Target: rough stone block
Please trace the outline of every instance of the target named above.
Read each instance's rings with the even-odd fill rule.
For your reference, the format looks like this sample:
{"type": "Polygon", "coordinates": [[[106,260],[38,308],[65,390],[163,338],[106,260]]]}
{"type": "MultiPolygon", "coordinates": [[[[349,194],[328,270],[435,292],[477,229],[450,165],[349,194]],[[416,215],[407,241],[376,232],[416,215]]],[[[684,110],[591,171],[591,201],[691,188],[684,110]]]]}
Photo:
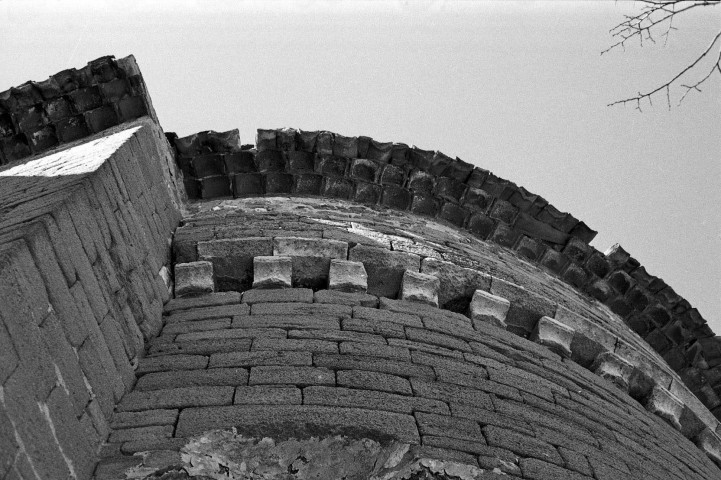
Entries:
{"type": "Polygon", "coordinates": [[[592,371],[603,378],[607,379],[623,391],[628,391],[630,377],[634,368],[632,364],[615,354],[610,352],[604,352],[596,358],[591,367],[592,371]]]}
{"type": "Polygon", "coordinates": [[[264,175],[257,173],[240,173],[232,176],[233,195],[236,197],[260,195],[265,193],[264,186],[265,188],[264,175]]]}
{"type": "Polygon", "coordinates": [[[435,188],[435,177],[432,175],[422,170],[413,170],[408,179],[408,188],[412,190],[415,193],[422,193],[431,194],[435,188]]]}
{"type": "Polygon", "coordinates": [[[112,428],[129,428],[159,425],[173,425],[178,418],[178,409],[158,409],[156,410],[150,410],[139,412],[117,412],[113,414],[112,420],[111,424],[112,428]]]}
{"type": "Polygon", "coordinates": [[[368,285],[366,271],[362,262],[357,262],[333,258],[330,263],[328,289],[351,293],[366,293],[368,285]]]}
{"type": "Polygon", "coordinates": [[[445,220],[458,227],[463,227],[470,214],[468,210],[453,203],[445,201],[438,215],[439,218],[445,220]]]}
{"type": "Polygon", "coordinates": [[[235,388],[231,386],[203,386],[201,387],[188,387],[146,391],[134,391],[126,395],[116,407],[118,412],[133,411],[139,411],[157,409],[168,409],[220,405],[231,405],[235,388]]]}
{"type": "Polygon", "coordinates": [[[348,199],[352,196],[353,190],[353,182],[343,178],[324,177],[323,180],[321,189],[322,195],[332,197],[344,199],[348,199]]]}
{"type": "MultiPolygon", "coordinates": [[[[200,194],[203,199],[215,198],[231,196],[231,179],[224,175],[208,177],[198,180],[200,187],[200,194]]],[[[236,175],[236,178],[242,176],[242,175],[236,175]]]]}
{"type": "Polygon", "coordinates": [[[195,262],[175,264],[175,296],[179,297],[208,294],[214,292],[213,265],[210,261],[199,261],[195,262]]]}
{"type": "Polygon", "coordinates": [[[378,203],[382,194],[382,187],[376,184],[360,181],[356,181],[355,191],[352,199],[356,202],[370,205],[374,205],[378,203]]]}
{"type": "Polygon", "coordinates": [[[395,209],[404,210],[408,209],[411,203],[412,195],[409,190],[393,185],[387,185],[383,187],[383,192],[381,198],[381,204],[384,206],[395,209]]]}
{"type": "Polygon", "coordinates": [[[284,256],[258,256],[253,259],[254,271],[253,284],[253,288],[290,288],[292,285],[292,262],[290,257],[284,256]]]}
{"type": "Polygon", "coordinates": [[[654,386],[650,394],[646,400],[645,406],[647,410],[659,416],[672,426],[680,431],[681,429],[680,419],[683,411],[683,405],[679,399],[665,388],[658,386],[654,386]]]}
{"type": "Polygon", "coordinates": [[[440,281],[438,277],[431,275],[409,271],[405,271],[402,280],[399,298],[403,300],[418,302],[427,304],[438,307],[438,292],[440,288],[440,281]]]}
{"type": "Polygon", "coordinates": [[[403,169],[393,165],[388,164],[383,166],[383,169],[380,176],[380,183],[384,185],[395,185],[400,186],[404,184],[405,180],[405,174],[403,169]]]}
{"type": "Polygon", "coordinates": [[[336,373],[338,385],[347,387],[370,390],[376,390],[405,395],[412,395],[412,391],[410,383],[407,379],[397,376],[376,372],[371,372],[360,370],[341,370],[336,373]]]}
{"type": "Polygon", "coordinates": [[[506,329],[506,324],[505,320],[510,307],[510,301],[479,289],[473,295],[469,308],[470,316],[475,328],[478,328],[476,324],[483,323],[490,323],[500,328],[506,329]]]}
{"type": "Polygon", "coordinates": [[[571,345],[574,335],[573,329],[554,319],[545,316],[540,318],[535,328],[531,334],[530,340],[547,347],[551,350],[557,353],[563,357],[571,357],[571,345]]]}
{"type": "Polygon", "coordinates": [[[439,212],[441,201],[435,197],[429,194],[415,194],[413,197],[410,210],[413,214],[424,215],[435,217],[439,212]]]}

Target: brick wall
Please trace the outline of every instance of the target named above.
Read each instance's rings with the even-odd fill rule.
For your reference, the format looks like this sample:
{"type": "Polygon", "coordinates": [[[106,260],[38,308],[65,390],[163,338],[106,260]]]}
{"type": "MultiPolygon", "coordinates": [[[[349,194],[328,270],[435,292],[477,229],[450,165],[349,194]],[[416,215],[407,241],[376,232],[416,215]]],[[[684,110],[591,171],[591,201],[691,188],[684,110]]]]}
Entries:
{"type": "Polygon", "coordinates": [[[427,216],[469,232],[474,236],[513,250],[522,257],[539,265],[552,275],[606,305],[647,342],[680,374],[703,403],[721,419],[721,338],[715,336],[700,313],[661,279],[649,274],[639,262],[617,245],[603,253],[588,244],[597,233],[570,214],[559,211],[540,196],[459,159],[452,159],[440,152],[428,151],[399,143],[379,142],[367,137],[348,137],[328,132],[308,132],[292,129],[258,130],[257,145],[241,147],[237,138],[230,144],[220,141],[232,133],[205,132],[174,140],[179,168],[183,171],[186,190],[190,198],[208,199],[272,195],[318,196],[349,200],[368,205],[376,205],[427,216]]]}
{"type": "Polygon", "coordinates": [[[146,119],[107,131],[101,138],[22,164],[0,169],[0,207],[3,213],[0,223],[0,414],[0,478],[91,478],[100,446],[107,436],[114,405],[134,386],[137,361],[143,354],[145,341],[158,333],[163,303],[169,299],[169,290],[160,273],[169,263],[169,240],[180,216],[167,174],[167,148],[156,140],[164,135],[154,122],[146,119]]]}

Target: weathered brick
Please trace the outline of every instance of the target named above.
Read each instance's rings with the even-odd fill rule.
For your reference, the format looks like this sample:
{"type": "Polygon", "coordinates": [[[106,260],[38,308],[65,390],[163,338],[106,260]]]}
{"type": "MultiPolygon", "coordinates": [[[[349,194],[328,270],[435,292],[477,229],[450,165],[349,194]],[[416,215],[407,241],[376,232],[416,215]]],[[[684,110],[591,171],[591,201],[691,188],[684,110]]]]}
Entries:
{"type": "Polygon", "coordinates": [[[204,332],[230,328],[231,322],[231,318],[219,318],[216,319],[170,323],[167,324],[163,327],[162,334],[165,335],[181,334],[193,332],[204,332]]]}
{"type": "Polygon", "coordinates": [[[413,363],[434,367],[437,373],[440,371],[453,371],[458,372],[476,377],[487,379],[488,375],[486,368],[473,363],[467,362],[462,360],[462,355],[460,360],[447,357],[432,353],[421,351],[413,351],[412,354],[413,363]]]}
{"type": "Polygon", "coordinates": [[[379,321],[403,325],[406,326],[422,328],[423,324],[420,318],[416,315],[372,308],[360,307],[353,307],[353,318],[359,319],[379,321]]]}
{"type": "Polygon", "coordinates": [[[490,397],[487,393],[473,389],[457,385],[439,382],[431,382],[417,378],[411,378],[411,384],[415,395],[426,398],[442,400],[454,399],[456,402],[479,406],[488,410],[493,408],[490,397]]]}
{"type": "Polygon", "coordinates": [[[137,369],[138,374],[162,371],[183,370],[205,368],[208,364],[208,357],[199,355],[169,355],[171,356],[148,357],[143,359],[140,363],[137,369]]]}
{"type": "Polygon", "coordinates": [[[409,415],[363,409],[314,406],[246,406],[242,405],[222,408],[193,408],[184,410],[181,414],[176,432],[178,436],[194,435],[212,429],[236,426],[240,434],[251,436],[269,436],[275,438],[286,436],[291,431],[295,438],[304,438],[314,435],[345,435],[357,438],[368,438],[382,440],[396,439],[400,441],[415,444],[420,442],[413,417],[409,415]]]}
{"type": "Polygon", "coordinates": [[[326,368],[295,366],[257,366],[251,368],[250,372],[249,385],[278,384],[313,385],[335,385],[335,372],[326,368]]]}
{"type": "MultiPolygon", "coordinates": [[[[312,303],[313,299],[313,293],[311,289],[303,288],[292,288],[290,289],[284,289],[266,290],[260,289],[248,290],[243,293],[243,302],[250,305],[258,303],[291,303],[295,302],[302,303],[312,303]]],[[[273,309],[269,306],[264,306],[259,309],[273,309]]]]}
{"type": "Polygon", "coordinates": [[[270,303],[254,304],[251,310],[252,316],[267,315],[271,315],[282,316],[286,315],[301,316],[331,317],[339,318],[351,315],[352,310],[351,306],[341,305],[310,303],[303,303],[298,302],[294,303],[270,303]]]}
{"type": "Polygon", "coordinates": [[[144,391],[197,386],[224,386],[229,385],[234,386],[247,384],[248,376],[248,370],[241,368],[212,368],[205,370],[185,370],[149,373],[139,378],[134,391],[144,391]]]}
{"type": "Polygon", "coordinates": [[[408,348],[371,343],[347,342],[343,342],[339,344],[341,354],[358,355],[365,355],[375,357],[387,358],[404,361],[410,361],[411,359],[408,348]]]}
{"type": "Polygon", "coordinates": [[[263,365],[294,365],[305,366],[313,364],[311,352],[256,351],[254,352],[240,352],[220,353],[211,355],[209,363],[209,368],[228,367],[249,367],[263,365]]]}
{"type": "Polygon", "coordinates": [[[128,428],[148,426],[159,425],[174,425],[177,419],[179,410],[175,409],[157,409],[138,412],[114,412],[111,424],[112,428],[128,428]]]}
{"type": "Polygon", "coordinates": [[[117,411],[121,412],[128,411],[136,411],[169,408],[181,408],[201,406],[231,405],[235,388],[231,386],[203,386],[201,387],[189,387],[143,391],[134,391],[126,395],[117,406],[117,411]]]}
{"type": "Polygon", "coordinates": [[[402,324],[387,322],[380,320],[357,318],[347,318],[341,320],[342,329],[346,330],[376,334],[386,337],[399,338],[405,338],[405,331],[402,324]]]}
{"type": "Polygon", "coordinates": [[[543,460],[558,465],[564,465],[563,459],[554,447],[547,443],[519,433],[505,430],[496,426],[488,425],[483,428],[483,433],[489,445],[499,447],[513,451],[520,455],[543,460]]]}
{"type": "Polygon", "coordinates": [[[231,304],[224,305],[204,307],[192,309],[173,311],[165,319],[168,325],[181,322],[192,322],[209,319],[218,319],[222,318],[249,314],[250,310],[249,306],[245,304],[231,304]]]}
{"type": "Polygon", "coordinates": [[[463,358],[462,352],[420,342],[394,338],[389,338],[388,343],[390,346],[407,348],[413,351],[426,352],[439,355],[461,359],[463,358]]]}
{"type": "Polygon", "coordinates": [[[411,387],[408,380],[398,376],[375,372],[371,372],[359,370],[342,370],[337,372],[337,384],[340,386],[371,390],[376,390],[405,395],[412,395],[411,387]]]}
{"type": "MultiPolygon", "coordinates": [[[[287,338],[287,334],[285,330],[278,328],[234,328],[230,329],[214,330],[209,331],[193,332],[178,334],[174,341],[184,343],[215,339],[242,339],[265,338],[273,338],[282,339],[287,338]]],[[[248,318],[246,317],[237,317],[240,318],[248,318]]]]}
{"type": "Polygon", "coordinates": [[[410,327],[406,327],[406,335],[409,340],[431,344],[455,350],[470,352],[472,351],[468,343],[460,339],[434,332],[430,332],[424,329],[419,329],[410,327]]]}
{"type": "Polygon", "coordinates": [[[534,458],[524,458],[520,460],[520,467],[524,478],[535,480],[581,480],[589,478],[576,472],[565,469],[553,464],[534,458]]]}
{"type": "Polygon", "coordinates": [[[31,383],[34,379],[19,367],[3,385],[3,403],[8,417],[12,422],[18,436],[22,441],[25,447],[25,452],[32,461],[40,478],[70,478],[70,472],[53,434],[52,430],[35,397],[31,383]]]}
{"type": "Polygon", "coordinates": [[[420,365],[415,365],[409,362],[400,361],[389,359],[383,359],[371,356],[356,355],[344,354],[340,355],[328,354],[313,354],[313,364],[320,367],[325,367],[337,370],[359,370],[372,371],[405,377],[416,377],[428,379],[435,379],[435,374],[431,367],[420,365]]]}
{"type": "Polygon", "coordinates": [[[116,442],[118,443],[145,440],[157,440],[172,437],[174,426],[172,425],[155,425],[153,426],[146,426],[114,430],[110,435],[108,441],[112,443],[116,442]]]}
{"type": "Polygon", "coordinates": [[[494,425],[504,429],[508,429],[529,435],[533,435],[533,430],[531,424],[524,419],[517,416],[510,416],[495,412],[477,405],[460,404],[451,399],[449,403],[452,414],[454,416],[475,420],[483,426],[488,425],[494,425]]]}
{"type": "Polygon", "coordinates": [[[44,229],[36,228],[28,239],[28,245],[38,268],[48,289],[48,296],[53,307],[58,313],[62,325],[71,344],[76,347],[84,341],[88,333],[81,322],[71,321],[80,318],[80,314],[65,281],[63,274],[53,252],[52,243],[44,229]]]}
{"type": "Polygon", "coordinates": [[[70,399],[63,388],[55,388],[51,393],[46,402],[46,413],[52,422],[54,436],[62,447],[63,454],[72,462],[73,468],[77,475],[88,477],[92,474],[97,458],[95,458],[96,445],[92,445],[84,434],[79,424],[70,399]]]}
{"type": "Polygon", "coordinates": [[[420,412],[416,412],[415,415],[421,435],[426,435],[445,436],[465,441],[485,443],[480,427],[476,422],[468,419],[420,412]]]}
{"type": "Polygon", "coordinates": [[[306,351],[317,352],[334,353],[338,353],[338,346],[336,342],[322,340],[308,339],[288,339],[266,338],[258,338],[253,341],[251,351],[268,350],[297,351],[306,351]]]}
{"type": "Polygon", "coordinates": [[[210,338],[212,339],[197,340],[190,342],[182,342],[164,343],[152,346],[149,350],[150,355],[154,356],[163,355],[175,355],[179,354],[192,355],[206,355],[223,352],[246,351],[250,350],[252,342],[252,338],[210,338]]]}
{"type": "Polygon", "coordinates": [[[383,392],[352,389],[337,387],[311,386],[303,389],[303,405],[319,405],[341,407],[350,407],[367,408],[373,410],[382,410],[409,414],[416,411],[448,413],[448,406],[442,402],[431,400],[398,395],[383,392]]]}
{"type": "Polygon", "coordinates": [[[302,400],[301,388],[293,386],[281,386],[274,385],[270,386],[240,386],[235,389],[234,405],[244,404],[267,405],[277,404],[282,405],[301,404],[302,400]]]}
{"type": "Polygon", "coordinates": [[[353,306],[362,306],[372,308],[378,307],[378,297],[364,293],[348,293],[344,291],[330,290],[321,290],[314,293],[314,303],[322,303],[353,306]]]}
{"type": "Polygon", "coordinates": [[[233,319],[232,328],[282,328],[305,329],[340,329],[337,317],[322,315],[326,312],[316,312],[304,310],[295,315],[264,315],[238,316],[233,319]]]}

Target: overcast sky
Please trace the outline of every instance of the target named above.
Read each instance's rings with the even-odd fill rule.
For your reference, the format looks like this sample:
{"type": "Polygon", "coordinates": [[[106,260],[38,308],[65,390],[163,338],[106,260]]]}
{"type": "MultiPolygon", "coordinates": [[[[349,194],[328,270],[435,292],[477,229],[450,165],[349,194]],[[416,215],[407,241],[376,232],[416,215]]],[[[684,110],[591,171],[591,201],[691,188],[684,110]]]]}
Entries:
{"type": "Polygon", "coordinates": [[[41,80],[67,67],[79,67],[101,55],[136,55],[163,128],[183,136],[202,130],[239,129],[243,143],[254,143],[255,129],[287,126],[309,130],[324,129],[347,135],[369,135],[378,140],[403,142],[457,156],[540,194],[562,211],[568,211],[600,232],[592,244],[602,251],[617,242],[697,307],[715,331],[721,334],[721,76],[716,74],[699,94],[693,93],[677,108],[681,90],[671,90],[672,111],[668,111],[663,95],[639,114],[632,106],[608,108],[605,104],[660,85],[703,51],[721,26],[721,5],[679,18],[667,45],[632,46],[603,56],[599,54],[613,42],[607,31],[640,6],[629,2],[382,2],[186,2],[36,2],[0,0],[0,90],[30,80],[41,80]]]}

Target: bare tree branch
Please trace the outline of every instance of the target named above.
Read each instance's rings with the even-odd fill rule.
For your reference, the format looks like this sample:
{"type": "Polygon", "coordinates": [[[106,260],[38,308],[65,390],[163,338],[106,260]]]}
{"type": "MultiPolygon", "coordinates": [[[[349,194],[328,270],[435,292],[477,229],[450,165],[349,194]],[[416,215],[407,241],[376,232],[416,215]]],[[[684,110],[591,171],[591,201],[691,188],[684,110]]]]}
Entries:
{"type": "MultiPolygon", "coordinates": [[[[645,4],[640,13],[636,15],[625,16],[626,20],[608,31],[616,41],[608,48],[601,52],[602,55],[618,48],[625,50],[626,42],[637,38],[641,47],[645,41],[656,43],[654,35],[661,29],[663,24],[667,23],[665,31],[661,35],[664,39],[665,46],[672,30],[678,30],[672,25],[675,17],[698,7],[715,6],[721,4],[721,0],[639,0],[645,4]]],[[[703,61],[713,56],[714,49],[718,50],[715,61],[705,73],[700,75],[700,80],[679,85],[685,90],[679,101],[679,106],[691,91],[701,92],[700,86],[717,72],[721,75],[721,31],[719,31],[706,49],[694,60],[668,81],[654,89],[646,92],[640,92],[635,96],[609,103],[608,106],[630,103],[636,103],[636,109],[641,111],[641,101],[647,100],[652,107],[652,96],[665,90],[667,107],[671,109],[671,87],[677,84],[682,76],[694,73],[700,69],[704,69],[703,61]]]]}

